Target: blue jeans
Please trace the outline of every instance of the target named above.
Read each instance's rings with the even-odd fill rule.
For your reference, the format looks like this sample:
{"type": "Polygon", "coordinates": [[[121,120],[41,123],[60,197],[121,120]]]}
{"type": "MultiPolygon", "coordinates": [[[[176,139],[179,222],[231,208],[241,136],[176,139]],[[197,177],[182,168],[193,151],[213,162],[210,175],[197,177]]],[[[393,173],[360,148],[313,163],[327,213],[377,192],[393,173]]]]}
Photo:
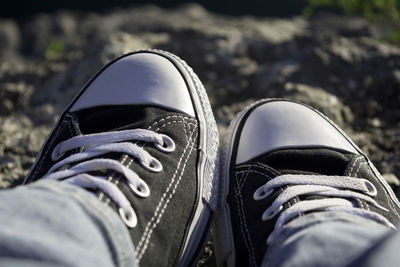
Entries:
{"type": "Polygon", "coordinates": [[[390,234],[394,234],[398,242],[392,242],[392,252],[399,251],[389,255],[379,264],[373,264],[367,266],[399,266],[400,232],[396,232],[385,226],[359,216],[345,213],[327,212],[315,212],[294,220],[290,222],[283,228],[269,248],[263,260],[263,266],[314,266],[328,267],[339,266],[366,266],[374,262],[372,258],[367,261],[365,257],[369,254],[371,250],[376,250],[380,245],[386,243],[390,234]]]}
{"type": "MultiPolygon", "coordinates": [[[[45,181],[0,192],[0,266],[9,266],[136,266],[133,247],[126,227],[115,212],[105,204],[97,200],[95,196],[78,187],[58,182],[45,181]]],[[[263,261],[263,266],[397,266],[399,261],[400,233],[391,235],[392,231],[382,225],[360,217],[343,213],[322,212],[310,214],[292,221],[285,226],[268,250],[263,261]]]]}
{"type": "Polygon", "coordinates": [[[101,202],[93,195],[78,187],[59,182],[44,181],[0,192],[0,266],[94,266],[98,267],[105,266],[135,266],[135,259],[133,253],[133,248],[127,228],[116,213],[105,204],[101,202]]]}

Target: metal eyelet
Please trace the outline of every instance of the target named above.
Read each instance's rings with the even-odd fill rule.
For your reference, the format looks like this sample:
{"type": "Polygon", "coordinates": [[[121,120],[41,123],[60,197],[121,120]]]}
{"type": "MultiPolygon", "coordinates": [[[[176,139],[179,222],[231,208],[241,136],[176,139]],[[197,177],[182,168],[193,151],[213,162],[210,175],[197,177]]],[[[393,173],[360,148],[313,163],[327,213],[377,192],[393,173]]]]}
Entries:
{"type": "Polygon", "coordinates": [[[264,190],[264,186],[262,186],[256,190],[253,195],[253,199],[256,200],[260,200],[265,198],[272,194],[274,190],[272,189],[268,190],[270,191],[265,192],[264,190]]]}
{"type": "Polygon", "coordinates": [[[61,143],[60,143],[56,145],[51,154],[51,157],[53,161],[56,161],[60,159],[64,154],[65,153],[60,153],[60,151],[61,143]]]}
{"type": "Polygon", "coordinates": [[[362,179],[368,191],[366,192],[364,192],[370,196],[374,196],[373,197],[377,195],[377,190],[375,186],[369,181],[365,179],[362,179]]]}
{"type": "Polygon", "coordinates": [[[276,216],[283,208],[282,204],[278,209],[274,210],[273,210],[270,208],[269,208],[263,213],[262,218],[263,221],[269,220],[276,216]]]}
{"type": "Polygon", "coordinates": [[[119,212],[120,216],[121,217],[123,221],[128,227],[133,228],[137,225],[137,218],[135,213],[132,207],[128,207],[130,208],[126,211],[125,211],[121,208],[119,208],[119,212]]]}
{"type": "Polygon", "coordinates": [[[131,182],[128,182],[128,184],[134,193],[139,196],[145,198],[143,197],[148,197],[150,194],[150,190],[147,184],[145,183],[132,184],[131,182]]]}
{"type": "Polygon", "coordinates": [[[161,172],[163,168],[163,167],[160,161],[159,162],[156,158],[152,158],[152,159],[149,163],[143,162],[145,161],[140,161],[141,166],[150,171],[155,172],[161,172]]]}
{"type": "Polygon", "coordinates": [[[176,147],[174,142],[169,136],[162,134],[161,134],[163,142],[161,145],[156,143],[154,145],[157,149],[163,152],[169,153],[175,150],[176,147]]]}

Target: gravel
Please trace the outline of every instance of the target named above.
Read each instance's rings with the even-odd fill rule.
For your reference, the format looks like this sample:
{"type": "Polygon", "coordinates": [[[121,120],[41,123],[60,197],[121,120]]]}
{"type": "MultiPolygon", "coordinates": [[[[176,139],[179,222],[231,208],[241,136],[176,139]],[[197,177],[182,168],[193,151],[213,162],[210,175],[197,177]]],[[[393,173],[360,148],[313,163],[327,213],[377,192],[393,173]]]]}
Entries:
{"type": "MultiPolygon", "coordinates": [[[[283,19],[274,18],[232,17],[213,14],[193,3],[173,9],[164,9],[149,5],[111,10],[105,13],[81,13],[74,11],[62,11],[51,14],[39,14],[23,20],[0,20],[0,189],[20,184],[33,162],[42,143],[67,102],[99,68],[111,59],[133,50],[145,48],[156,48],[170,51],[184,59],[194,68],[207,89],[221,135],[225,134],[230,121],[243,107],[256,99],[267,97],[280,97],[302,101],[322,111],[344,129],[369,156],[396,192],[400,193],[400,61],[400,48],[378,40],[376,29],[364,19],[357,17],[342,17],[330,14],[321,14],[310,19],[299,17],[283,19]]],[[[199,266],[214,266],[212,241],[210,240],[199,266]]]]}

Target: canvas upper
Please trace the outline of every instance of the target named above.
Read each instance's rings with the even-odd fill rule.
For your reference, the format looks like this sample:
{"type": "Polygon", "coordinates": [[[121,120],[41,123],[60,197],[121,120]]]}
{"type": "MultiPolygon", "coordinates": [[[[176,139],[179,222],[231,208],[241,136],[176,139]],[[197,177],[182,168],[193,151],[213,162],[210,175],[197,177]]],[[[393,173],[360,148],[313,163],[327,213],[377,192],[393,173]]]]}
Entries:
{"type": "Polygon", "coordinates": [[[95,75],[70,103],[43,145],[35,163],[26,178],[24,183],[30,183],[42,179],[53,179],[71,183],[85,188],[114,209],[126,224],[130,233],[138,263],[143,266],[183,266],[192,265],[200,254],[207,238],[210,222],[216,207],[216,194],[218,190],[218,176],[214,174],[217,157],[218,135],[215,123],[204,87],[192,70],[184,61],[167,52],[156,50],[144,50],[125,55],[111,62],[95,75]]]}
{"type": "Polygon", "coordinates": [[[317,111],[303,104],[291,101],[278,99],[265,99],[252,104],[241,112],[231,124],[228,135],[223,146],[223,157],[221,167],[221,178],[223,182],[221,203],[216,224],[216,240],[221,241],[216,244],[218,266],[259,266],[268,248],[285,224],[309,213],[328,211],[347,212],[368,218],[392,228],[399,224],[400,216],[399,203],[392,190],[369,160],[355,144],[329,119],[317,111]]]}

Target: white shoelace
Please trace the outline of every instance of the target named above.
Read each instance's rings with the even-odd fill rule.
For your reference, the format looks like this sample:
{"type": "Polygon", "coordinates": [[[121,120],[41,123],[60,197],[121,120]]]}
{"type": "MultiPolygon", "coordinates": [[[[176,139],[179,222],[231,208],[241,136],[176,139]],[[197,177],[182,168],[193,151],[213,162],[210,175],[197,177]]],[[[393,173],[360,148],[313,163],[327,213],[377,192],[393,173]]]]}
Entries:
{"type": "Polygon", "coordinates": [[[148,197],[150,194],[150,190],[147,184],[133,171],[117,160],[106,158],[94,158],[103,154],[114,152],[125,153],[139,160],[141,166],[150,171],[155,172],[159,172],[163,169],[161,163],[140,146],[131,142],[126,142],[129,140],[142,141],[154,144],[157,149],[167,153],[172,152],[175,148],[175,142],[169,137],[149,130],[139,129],[117,131],[76,136],[58,144],[53,151],[52,156],[52,160],[57,160],[63,156],[66,152],[75,149],[80,148],[81,152],[75,153],[54,164],[43,178],[54,180],[62,180],[65,182],[86,188],[99,189],[110,197],[119,208],[119,212],[126,225],[130,227],[135,227],[137,223],[137,217],[135,212],[129,201],[117,186],[113,183],[109,181],[107,176],[95,176],[87,173],[94,171],[99,171],[112,170],[120,173],[125,176],[130,189],[137,195],[141,197],[148,197]],[[80,162],[64,170],[58,170],[59,168],[72,163],[80,162]]]}
{"type": "Polygon", "coordinates": [[[281,229],[287,222],[303,213],[319,210],[334,211],[341,211],[361,216],[385,225],[391,228],[396,227],[383,216],[375,212],[358,208],[356,202],[350,200],[358,198],[384,211],[389,211],[377,203],[372,197],[376,196],[377,191],[374,185],[367,180],[358,178],[341,176],[303,175],[281,175],[271,180],[256,190],[253,196],[254,200],[260,200],[265,198],[272,194],[275,189],[288,185],[291,185],[283,190],[268,209],[262,214],[262,220],[270,220],[281,212],[284,204],[295,197],[306,195],[321,196],[326,198],[299,201],[288,208],[281,213],[276,221],[274,230],[270,235],[267,241],[270,243],[274,240],[281,229]]]}

